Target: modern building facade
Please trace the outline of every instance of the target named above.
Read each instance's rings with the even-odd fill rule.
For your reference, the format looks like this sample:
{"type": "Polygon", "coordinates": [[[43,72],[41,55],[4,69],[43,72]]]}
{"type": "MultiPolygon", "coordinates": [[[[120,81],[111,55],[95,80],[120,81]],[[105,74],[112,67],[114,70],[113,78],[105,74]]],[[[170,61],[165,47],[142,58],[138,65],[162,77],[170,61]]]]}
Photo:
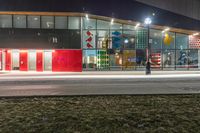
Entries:
{"type": "MultiPolygon", "coordinates": [[[[123,9],[119,14],[116,10],[111,16],[109,11],[97,12],[96,10],[92,11],[91,5],[97,7],[101,7],[98,0],[95,3],[89,0],[85,0],[86,3],[90,1],[90,5],[85,5],[79,1],[76,5],[69,2],[68,8],[61,12],[59,8],[55,10],[44,9],[30,6],[28,11],[19,6],[16,11],[17,2],[11,9],[0,12],[0,70],[4,71],[36,71],[41,72],[45,71],[62,72],[75,71],[73,72],[90,71],[133,71],[142,70],[145,68],[147,57],[147,50],[148,42],[150,45],[150,53],[152,68],[155,70],[200,70],[200,37],[198,33],[200,21],[179,15],[133,1],[129,1],[134,6],[141,7],[134,11],[141,12],[148,8],[150,10],[142,17],[138,17],[133,14],[134,17],[130,20],[130,14],[125,14],[132,9],[123,9]],[[150,26],[149,34],[146,26],[142,20],[147,16],[152,18],[153,23],[150,26]],[[74,11],[77,6],[85,9],[81,11],[74,11]],[[165,12],[165,15],[156,15],[165,12]],[[166,20],[157,21],[166,17],[166,20]],[[121,17],[122,12],[124,12],[124,17],[121,17]],[[75,6],[72,9],[69,5],[75,6]]],[[[118,0],[118,4],[112,5],[111,7],[119,8],[122,1],[118,0]]],[[[127,1],[123,7],[130,6],[127,1]]]]}

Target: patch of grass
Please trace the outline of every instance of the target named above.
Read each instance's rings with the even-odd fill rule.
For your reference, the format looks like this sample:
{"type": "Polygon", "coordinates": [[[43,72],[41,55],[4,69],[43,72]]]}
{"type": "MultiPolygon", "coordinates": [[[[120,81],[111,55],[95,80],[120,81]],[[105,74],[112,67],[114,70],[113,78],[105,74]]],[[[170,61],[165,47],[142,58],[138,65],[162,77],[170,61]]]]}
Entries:
{"type": "Polygon", "coordinates": [[[41,98],[26,98],[0,99],[0,132],[6,133],[7,132],[53,132],[60,133],[58,132],[89,133],[96,133],[109,132],[115,133],[138,132],[149,132],[168,133],[173,132],[182,133],[186,132],[195,133],[200,131],[200,95],[180,95],[166,96],[161,96],[92,96],[70,97],[41,98]]]}

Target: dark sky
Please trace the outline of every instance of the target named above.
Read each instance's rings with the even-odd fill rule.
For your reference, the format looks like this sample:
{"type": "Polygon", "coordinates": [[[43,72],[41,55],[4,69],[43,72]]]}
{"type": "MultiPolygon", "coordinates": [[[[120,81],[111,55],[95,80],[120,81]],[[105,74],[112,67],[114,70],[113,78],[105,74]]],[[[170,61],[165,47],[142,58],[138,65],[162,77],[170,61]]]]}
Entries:
{"type": "Polygon", "coordinates": [[[154,24],[162,25],[171,26],[179,28],[183,28],[195,30],[200,30],[200,21],[195,20],[184,16],[178,15],[174,13],[164,10],[150,6],[142,4],[133,0],[0,0],[0,10],[3,11],[47,11],[54,12],[52,11],[59,12],[89,12],[87,13],[98,15],[119,18],[119,19],[132,20],[139,21],[143,22],[144,18],[148,16],[154,12],[156,13],[156,17],[154,17],[154,21],[153,19],[154,24]]]}

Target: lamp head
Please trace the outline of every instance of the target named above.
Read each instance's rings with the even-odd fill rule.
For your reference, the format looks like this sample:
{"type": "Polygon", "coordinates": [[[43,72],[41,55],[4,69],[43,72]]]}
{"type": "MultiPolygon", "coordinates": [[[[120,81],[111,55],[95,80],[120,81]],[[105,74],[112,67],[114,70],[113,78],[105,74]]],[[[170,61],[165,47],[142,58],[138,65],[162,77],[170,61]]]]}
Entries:
{"type": "Polygon", "coordinates": [[[150,25],[152,22],[151,18],[147,17],[144,22],[146,25],[150,25]]]}

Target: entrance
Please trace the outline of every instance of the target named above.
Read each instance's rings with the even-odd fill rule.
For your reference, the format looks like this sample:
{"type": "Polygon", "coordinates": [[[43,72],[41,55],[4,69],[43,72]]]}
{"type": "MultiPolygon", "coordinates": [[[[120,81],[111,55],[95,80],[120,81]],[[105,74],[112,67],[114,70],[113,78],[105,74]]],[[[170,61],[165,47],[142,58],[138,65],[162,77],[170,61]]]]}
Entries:
{"type": "Polygon", "coordinates": [[[19,68],[19,50],[12,50],[12,70],[19,70],[20,66],[19,68]]]}

